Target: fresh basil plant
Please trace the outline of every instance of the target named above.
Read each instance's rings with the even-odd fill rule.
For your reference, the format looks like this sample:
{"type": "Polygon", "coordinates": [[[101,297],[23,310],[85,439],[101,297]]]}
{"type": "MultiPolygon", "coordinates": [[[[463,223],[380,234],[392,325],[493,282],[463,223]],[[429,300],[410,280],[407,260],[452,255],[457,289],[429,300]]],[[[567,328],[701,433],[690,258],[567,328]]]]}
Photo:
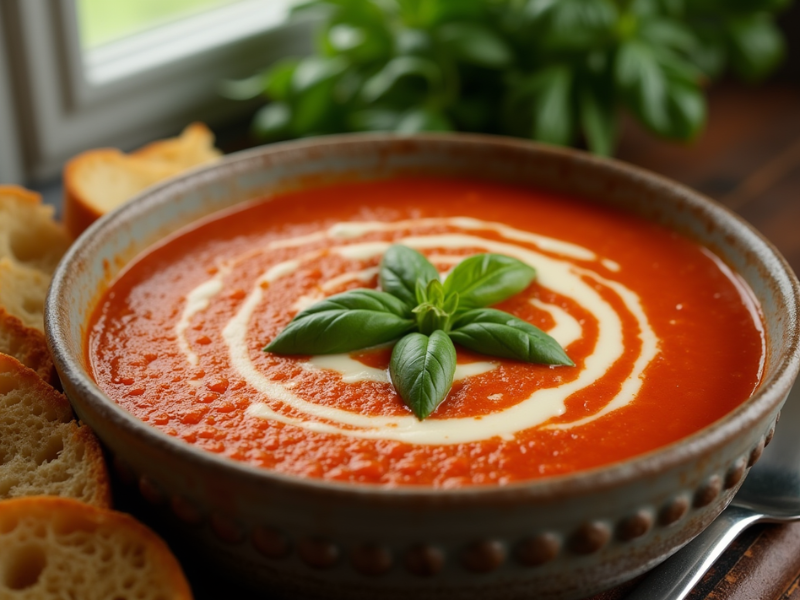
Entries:
{"type": "Polygon", "coordinates": [[[773,17],[791,0],[310,0],[296,5],[295,16],[314,14],[318,28],[316,55],[284,59],[263,73],[223,85],[223,93],[231,98],[248,99],[262,95],[271,101],[254,116],[252,128],[258,138],[265,141],[351,131],[470,131],[511,135],[560,145],[581,144],[598,154],[612,154],[616,144],[619,112],[627,111],[653,133],[669,139],[688,140],[700,133],[706,119],[705,87],[728,69],[747,81],[762,78],[779,64],[786,45],[773,17]]]}
{"type": "Polygon", "coordinates": [[[379,282],[383,291],[356,289],[332,296],[298,313],[289,324],[264,350],[284,355],[345,353],[395,341],[389,368],[392,382],[398,394],[420,420],[427,418],[447,396],[451,388],[456,368],[455,342],[478,353],[540,364],[575,366],[562,347],[550,336],[536,327],[508,313],[486,307],[510,298],[528,287],[536,277],[535,269],[520,261],[504,255],[487,253],[472,256],[460,262],[442,284],[437,269],[420,253],[406,246],[396,244],[389,247],[383,257],[379,269],[379,282]]]}

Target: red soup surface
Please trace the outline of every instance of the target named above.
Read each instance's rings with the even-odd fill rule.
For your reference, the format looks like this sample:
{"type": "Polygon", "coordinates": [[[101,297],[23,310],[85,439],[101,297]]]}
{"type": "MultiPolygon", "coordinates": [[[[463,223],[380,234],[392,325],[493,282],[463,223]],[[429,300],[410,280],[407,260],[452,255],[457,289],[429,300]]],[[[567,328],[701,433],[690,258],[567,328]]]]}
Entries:
{"type": "Polygon", "coordinates": [[[102,297],[91,320],[85,351],[96,381],[113,400],[145,422],[200,448],[260,467],[303,477],[370,484],[451,487],[506,483],[580,471],[630,458],[684,438],[729,413],[753,393],[762,376],[765,341],[759,309],[747,285],[711,252],[667,229],[633,216],[560,195],[486,182],[437,179],[403,179],[343,184],[288,194],[229,212],[180,232],[135,260],[102,297]],[[484,251],[510,255],[534,266],[539,276],[525,291],[496,306],[547,331],[564,346],[576,367],[547,367],[481,355],[458,348],[457,376],[448,397],[426,421],[418,421],[393,390],[387,375],[391,347],[333,356],[279,356],[262,350],[299,311],[325,297],[351,289],[378,287],[377,267],[388,244],[402,243],[421,251],[444,274],[466,256],[484,251]]]}

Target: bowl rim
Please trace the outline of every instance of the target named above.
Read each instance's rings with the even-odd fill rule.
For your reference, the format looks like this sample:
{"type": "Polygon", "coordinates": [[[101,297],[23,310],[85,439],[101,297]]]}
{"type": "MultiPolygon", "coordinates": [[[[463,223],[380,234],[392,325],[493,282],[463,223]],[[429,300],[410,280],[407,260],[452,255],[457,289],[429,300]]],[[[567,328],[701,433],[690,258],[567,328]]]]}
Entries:
{"type": "Polygon", "coordinates": [[[101,416],[154,448],[177,454],[204,469],[232,475],[258,485],[269,485],[310,494],[379,498],[397,502],[440,501],[492,503],[513,502],[518,499],[546,499],[571,497],[613,488],[680,466],[725,443],[779,405],[789,392],[800,367],[800,327],[797,320],[800,307],[800,283],[785,259],[775,247],[744,219],[720,203],[666,177],[616,159],[598,157],[583,151],[495,135],[452,133],[428,133],[402,136],[379,133],[358,133],[333,135],[271,144],[233,153],[216,162],[190,170],[179,176],[151,187],[94,223],[72,244],[55,271],[45,305],[45,334],[57,370],[101,416]],[[390,145],[403,140],[418,144],[433,143],[468,146],[496,146],[535,154],[549,154],[569,160],[579,169],[586,165],[647,183],[654,189],[682,198],[719,222],[720,218],[736,230],[736,237],[761,257],[767,256],[776,261],[777,269],[770,270],[770,276],[790,308],[788,316],[789,341],[785,358],[774,372],[766,374],[755,394],[718,420],[690,435],[664,446],[614,463],[575,472],[500,485],[474,485],[448,489],[418,485],[388,486],[376,484],[338,482],[287,474],[251,465],[203,450],[145,423],[112,401],[100,389],[78,359],[70,353],[67,341],[66,317],[58,310],[59,299],[69,291],[71,270],[89,242],[100,233],[126,222],[142,203],[161,203],[165,197],[215,176],[235,171],[235,166],[263,156],[334,147],[382,144],[390,145]]]}

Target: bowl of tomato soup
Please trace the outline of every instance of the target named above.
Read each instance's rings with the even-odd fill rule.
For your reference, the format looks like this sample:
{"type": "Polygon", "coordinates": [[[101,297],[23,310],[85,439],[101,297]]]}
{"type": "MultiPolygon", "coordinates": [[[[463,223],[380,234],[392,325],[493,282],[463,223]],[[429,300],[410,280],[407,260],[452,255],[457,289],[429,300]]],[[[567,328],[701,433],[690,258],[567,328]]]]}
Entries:
{"type": "Polygon", "coordinates": [[[147,499],[169,506],[182,530],[224,571],[260,586],[306,597],[536,598],[579,598],[623,582],[655,565],[695,536],[724,509],[769,440],[799,365],[797,279],[775,249],[736,215],[685,187],[622,163],[521,141],[473,135],[354,135],[279,144],[244,152],[156,187],[99,221],[77,241],[55,275],[46,310],[47,334],[66,394],[147,499]],[[537,276],[528,287],[493,307],[548,332],[576,364],[556,367],[501,358],[456,345],[455,376],[444,402],[424,421],[414,416],[395,391],[388,371],[392,343],[341,354],[280,355],[263,350],[298,313],[327,298],[355,289],[378,289],[382,256],[395,243],[422,253],[444,280],[458,262],[479,253],[498,253],[534,267],[537,276]]]}

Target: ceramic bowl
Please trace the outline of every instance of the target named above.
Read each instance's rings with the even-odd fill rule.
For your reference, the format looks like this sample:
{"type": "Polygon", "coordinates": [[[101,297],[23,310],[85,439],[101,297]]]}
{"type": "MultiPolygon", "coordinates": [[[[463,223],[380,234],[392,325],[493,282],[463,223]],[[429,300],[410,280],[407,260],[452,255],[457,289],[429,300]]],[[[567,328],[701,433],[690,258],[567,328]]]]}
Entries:
{"type": "Polygon", "coordinates": [[[800,365],[798,342],[798,282],[784,260],[755,230],[725,208],[674,182],[618,162],[517,140],[469,135],[430,135],[415,137],[358,134],[267,146],[236,155],[153,188],[97,223],[76,242],[56,272],[46,306],[46,332],[64,388],[80,418],[91,426],[124,471],[134,474],[144,497],[170,507],[186,535],[223,570],[269,590],[282,590],[292,597],[357,598],[369,599],[578,598],[618,584],[654,566],[695,536],[723,510],[773,434],[775,423],[800,365]],[[755,395],[729,415],[698,433],[654,452],[603,468],[507,486],[449,490],[380,488],[301,479],[254,468],[198,449],[142,423],[107,398],[89,376],[83,349],[88,318],[100,294],[129,260],[176,229],[235,204],[305,186],[347,180],[412,174],[478,177],[557,190],[628,210],[671,227],[713,249],[747,281],[761,302],[769,348],[763,384],[755,395]]]}

